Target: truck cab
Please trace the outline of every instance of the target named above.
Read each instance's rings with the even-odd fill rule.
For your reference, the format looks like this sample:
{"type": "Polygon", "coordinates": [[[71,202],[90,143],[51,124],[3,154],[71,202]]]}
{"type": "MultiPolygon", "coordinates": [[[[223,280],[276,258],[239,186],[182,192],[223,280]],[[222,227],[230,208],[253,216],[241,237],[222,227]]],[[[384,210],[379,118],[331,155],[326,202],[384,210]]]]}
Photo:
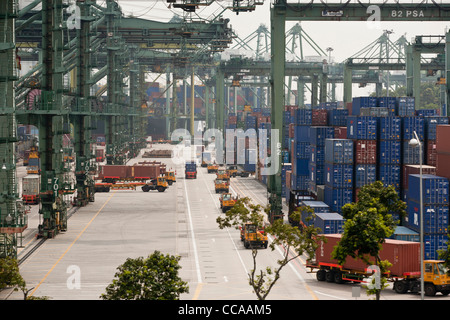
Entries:
{"type": "Polygon", "coordinates": [[[227,180],[223,179],[215,179],[215,192],[217,193],[224,192],[228,193],[229,191],[229,184],[227,180]]]}
{"type": "Polygon", "coordinates": [[[220,209],[221,207],[223,213],[224,213],[233,207],[236,202],[237,199],[232,197],[231,193],[222,193],[219,198],[220,205],[220,209]]]}
{"type": "MultiPolygon", "coordinates": [[[[448,270],[444,265],[444,261],[438,260],[424,260],[424,294],[427,296],[434,296],[438,291],[444,295],[448,295],[450,292],[450,277],[447,272],[448,270]]],[[[420,292],[420,273],[417,275],[412,275],[403,280],[395,281],[393,288],[396,293],[420,292]]]]}
{"type": "Polygon", "coordinates": [[[254,248],[259,246],[267,249],[268,243],[268,238],[264,228],[258,228],[257,225],[251,223],[247,223],[240,227],[241,242],[242,240],[246,249],[250,248],[254,248]]]}
{"type": "Polygon", "coordinates": [[[168,188],[168,184],[164,177],[159,177],[155,179],[153,179],[151,180],[141,187],[144,192],[147,192],[151,190],[156,190],[159,192],[163,192],[168,188]]]}
{"type": "Polygon", "coordinates": [[[236,177],[237,173],[237,166],[233,165],[229,166],[228,165],[227,171],[227,175],[228,173],[229,177],[236,177]]]}
{"type": "Polygon", "coordinates": [[[217,179],[226,180],[229,185],[230,177],[225,169],[218,169],[216,174],[217,178],[217,179]]]}
{"type": "Polygon", "coordinates": [[[207,165],[207,172],[209,173],[213,173],[217,172],[217,171],[219,167],[217,164],[213,164],[211,163],[207,165]]]}
{"type": "Polygon", "coordinates": [[[166,171],[165,176],[165,178],[169,185],[171,185],[175,182],[176,182],[175,172],[173,171],[166,171]]]}

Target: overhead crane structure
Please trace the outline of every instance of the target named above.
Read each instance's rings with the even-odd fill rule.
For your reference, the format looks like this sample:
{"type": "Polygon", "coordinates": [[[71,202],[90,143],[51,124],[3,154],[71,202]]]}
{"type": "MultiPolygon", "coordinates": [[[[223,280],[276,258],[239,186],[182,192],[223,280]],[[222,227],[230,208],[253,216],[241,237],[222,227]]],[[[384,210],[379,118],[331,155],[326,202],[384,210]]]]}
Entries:
{"type": "Polygon", "coordinates": [[[63,198],[68,174],[74,174],[76,181],[76,196],[73,205],[84,206],[95,200],[92,175],[95,168],[91,132],[100,120],[105,122],[108,164],[125,163],[127,153],[134,154],[145,145],[146,125],[148,114],[144,98],[145,73],[150,70],[162,73],[171,70],[179,74],[192,74],[193,67],[188,61],[193,52],[202,52],[203,59],[227,47],[231,39],[231,30],[226,19],[216,19],[210,22],[181,20],[170,23],[163,23],[141,19],[124,17],[116,1],[107,0],[105,7],[100,6],[93,0],[36,0],[19,11],[18,0],[5,0],[0,2],[0,119],[0,257],[17,256],[17,238],[27,227],[27,221],[17,188],[14,148],[17,137],[17,123],[35,125],[39,131],[39,150],[41,158],[40,214],[39,237],[50,238],[67,229],[67,217],[68,207],[63,198]],[[69,133],[73,126],[73,143],[76,157],[74,173],[64,163],[63,137],[69,133]],[[19,78],[19,57],[23,61],[35,61],[39,62],[28,72],[19,78]],[[106,92],[106,99],[95,94],[93,86],[106,76],[107,82],[102,92],[106,92]],[[73,13],[69,9],[69,4],[75,4],[79,10],[78,22],[74,28],[70,23],[73,13]],[[34,10],[41,3],[42,10],[34,10]],[[129,85],[128,95],[124,90],[129,85]]]}
{"type": "MultiPolygon", "coordinates": [[[[272,104],[271,128],[280,131],[278,145],[281,145],[283,134],[283,108],[285,104],[285,46],[285,27],[286,21],[353,21],[366,22],[373,17],[373,10],[368,10],[369,4],[377,7],[377,21],[393,21],[397,22],[406,21],[450,21],[450,4],[433,2],[411,4],[381,2],[369,3],[345,1],[340,3],[309,0],[292,2],[285,0],[276,0],[271,7],[271,79],[270,77],[272,104]]],[[[269,193],[269,203],[271,207],[270,220],[282,218],[281,193],[281,168],[278,168],[278,173],[270,176],[268,189],[269,193]]],[[[448,80],[446,84],[447,108],[450,95],[450,84],[448,80]]],[[[344,82],[351,83],[351,73],[347,71],[344,75],[344,82]]],[[[445,44],[447,53],[450,45],[450,37],[447,32],[445,44]]],[[[343,102],[349,102],[351,98],[347,91],[343,102]]],[[[450,54],[445,54],[446,65],[449,65],[450,54]]],[[[281,151],[278,155],[278,163],[281,163],[281,151]]],[[[446,68],[446,78],[448,78],[450,70],[446,68]]]]}

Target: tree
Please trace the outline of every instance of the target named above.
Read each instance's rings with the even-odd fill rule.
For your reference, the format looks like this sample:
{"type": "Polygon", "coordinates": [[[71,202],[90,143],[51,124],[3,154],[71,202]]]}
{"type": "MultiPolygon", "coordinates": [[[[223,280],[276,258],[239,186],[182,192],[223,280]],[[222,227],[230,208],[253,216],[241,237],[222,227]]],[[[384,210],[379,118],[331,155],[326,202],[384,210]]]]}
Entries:
{"type": "MultiPolygon", "coordinates": [[[[438,250],[439,259],[443,260],[444,261],[444,265],[447,269],[447,273],[450,277],[450,240],[446,242],[447,247],[446,249],[442,249],[438,250]]],[[[449,238],[450,239],[450,230],[448,232],[448,240],[449,238]]]]}
{"type": "MultiPolygon", "coordinates": [[[[253,290],[259,300],[265,300],[272,289],[280,277],[281,270],[291,261],[295,259],[304,253],[309,255],[313,255],[317,246],[316,238],[318,233],[317,228],[312,227],[307,227],[302,230],[297,227],[284,223],[282,219],[275,220],[271,225],[264,224],[264,215],[260,212],[264,211],[268,215],[270,211],[270,206],[264,207],[253,204],[249,198],[245,197],[237,200],[233,208],[227,211],[224,217],[218,217],[217,220],[220,229],[228,227],[234,227],[238,229],[246,223],[250,223],[256,225],[258,230],[264,228],[267,233],[273,236],[273,239],[269,246],[272,251],[278,246],[283,246],[283,255],[281,259],[277,261],[278,267],[274,268],[268,267],[257,272],[257,261],[258,249],[251,246],[253,262],[253,267],[249,274],[249,283],[253,290]]],[[[301,213],[312,212],[312,209],[308,207],[301,207],[293,215],[293,219],[299,221],[301,213]]]]}
{"type": "MultiPolygon", "coordinates": [[[[344,264],[347,257],[363,260],[368,266],[375,265],[380,269],[380,276],[386,273],[391,265],[389,261],[381,261],[379,253],[386,238],[389,238],[394,232],[398,221],[394,220],[392,213],[398,213],[403,217],[406,213],[406,204],[400,200],[398,194],[393,186],[384,187],[382,182],[377,181],[369,185],[362,187],[358,194],[358,202],[347,204],[342,207],[343,216],[346,220],[342,237],[340,241],[332,253],[332,258],[337,259],[340,264],[344,264]]],[[[381,277],[380,288],[369,286],[368,294],[375,294],[378,301],[379,299],[381,290],[385,287],[386,279],[381,277]]]]}
{"type": "Polygon", "coordinates": [[[120,265],[111,284],[106,288],[106,292],[99,297],[105,300],[178,300],[181,293],[188,293],[188,285],[178,277],[178,270],[182,267],[178,264],[180,256],[164,255],[160,251],[155,251],[145,259],[141,257],[134,259],[128,257],[124,264],[120,265]]]}

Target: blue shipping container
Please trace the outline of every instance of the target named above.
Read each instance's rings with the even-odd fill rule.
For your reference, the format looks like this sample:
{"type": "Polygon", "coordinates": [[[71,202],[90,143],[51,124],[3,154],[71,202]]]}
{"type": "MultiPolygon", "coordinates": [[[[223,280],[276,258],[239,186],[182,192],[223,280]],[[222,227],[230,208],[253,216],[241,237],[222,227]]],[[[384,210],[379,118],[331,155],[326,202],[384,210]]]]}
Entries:
{"type": "Polygon", "coordinates": [[[377,122],[376,118],[369,116],[349,116],[347,119],[347,138],[351,139],[362,140],[377,140],[377,122]]]}
{"type": "Polygon", "coordinates": [[[447,250],[447,246],[446,242],[448,241],[448,237],[447,234],[431,234],[429,235],[424,235],[424,259],[432,260],[436,260],[439,259],[438,250],[447,250]]]}
{"type": "Polygon", "coordinates": [[[292,164],[292,172],[293,176],[296,175],[305,175],[309,176],[309,159],[305,158],[296,158],[291,162],[292,164]]]}
{"type": "Polygon", "coordinates": [[[310,162],[309,165],[310,177],[310,181],[312,184],[311,186],[313,190],[315,189],[315,185],[323,185],[325,180],[324,169],[324,165],[318,165],[314,163],[310,162]]]}
{"type": "MultiPolygon", "coordinates": [[[[439,204],[424,204],[423,209],[423,229],[425,233],[447,233],[449,222],[449,208],[447,205],[439,204]]],[[[413,230],[419,232],[420,230],[420,202],[409,199],[407,206],[407,213],[408,219],[407,226],[413,230]]]]}
{"type": "MultiPolygon", "coordinates": [[[[425,204],[449,204],[449,181],[447,178],[433,175],[429,174],[422,174],[423,202],[425,204]]],[[[420,202],[420,174],[410,174],[408,181],[408,192],[409,198],[420,202]]]]}
{"type": "Polygon", "coordinates": [[[330,206],[330,211],[341,213],[342,211],[342,206],[353,201],[353,188],[332,188],[326,185],[325,184],[324,197],[324,202],[330,206]]]}
{"type": "Polygon", "coordinates": [[[419,242],[420,238],[419,233],[411,229],[404,226],[397,226],[395,229],[394,234],[389,238],[392,239],[406,241],[419,242]]]}
{"type": "Polygon", "coordinates": [[[356,97],[352,99],[352,115],[360,115],[360,108],[364,108],[377,107],[378,101],[379,100],[375,97],[356,97]]]}
{"type": "Polygon", "coordinates": [[[403,117],[407,117],[414,116],[415,114],[415,101],[414,97],[399,97],[398,100],[398,106],[397,115],[403,117]]]}
{"type": "Polygon", "coordinates": [[[425,124],[425,133],[426,139],[431,140],[436,140],[436,129],[437,125],[445,125],[449,123],[448,117],[426,117],[424,118],[425,124]]]}
{"type": "Polygon", "coordinates": [[[344,229],[345,219],[339,214],[335,212],[328,212],[324,213],[317,213],[314,219],[314,227],[318,227],[322,231],[318,233],[327,234],[339,234],[343,233],[344,229]]]}
{"type": "Polygon", "coordinates": [[[397,117],[393,116],[395,117],[382,117],[378,118],[379,124],[378,129],[379,127],[379,139],[382,140],[400,140],[401,138],[402,127],[401,126],[401,118],[397,117]]]}
{"type": "Polygon", "coordinates": [[[349,114],[348,110],[346,109],[332,109],[334,110],[329,110],[328,115],[328,124],[331,126],[346,126],[347,122],[347,118],[349,114]]]}
{"type": "Polygon", "coordinates": [[[301,158],[305,159],[307,158],[309,159],[311,155],[311,150],[309,142],[294,142],[295,150],[295,154],[297,158],[301,158]]]}
{"type": "Polygon", "coordinates": [[[312,145],[310,147],[310,162],[314,163],[318,165],[322,165],[323,166],[325,162],[325,147],[324,147],[312,145]]]}
{"type": "Polygon", "coordinates": [[[423,118],[412,116],[408,117],[403,117],[402,120],[402,128],[403,126],[402,133],[403,137],[401,138],[404,140],[409,140],[415,137],[413,132],[415,131],[418,137],[423,142],[425,130],[424,119],[425,118],[423,118]]]}
{"type": "MultiPolygon", "coordinates": [[[[420,148],[413,146],[409,145],[409,140],[403,142],[402,161],[403,165],[420,164],[420,148]]],[[[422,163],[425,163],[424,153],[422,151],[422,163]]]]}
{"type": "Polygon", "coordinates": [[[334,131],[335,131],[333,127],[323,126],[314,126],[310,127],[310,143],[313,145],[320,146],[324,146],[325,144],[325,140],[327,139],[334,138],[334,131]]]}
{"type": "Polygon", "coordinates": [[[378,180],[382,181],[385,187],[386,186],[393,185],[396,189],[397,191],[400,190],[401,182],[401,166],[399,165],[380,165],[378,171],[378,180]]]}
{"type": "Polygon", "coordinates": [[[312,110],[310,109],[296,109],[295,111],[294,122],[295,124],[300,125],[311,125],[312,123],[312,110]]]}
{"type": "Polygon", "coordinates": [[[333,188],[353,188],[353,164],[337,164],[325,163],[325,184],[333,188]]]}
{"type": "Polygon", "coordinates": [[[349,164],[353,163],[353,141],[348,139],[326,139],[325,146],[325,161],[329,163],[334,163],[349,164]]]}
{"type": "Polygon", "coordinates": [[[298,142],[305,142],[309,143],[310,141],[310,126],[308,125],[295,125],[294,128],[294,140],[298,142]]]}
{"type": "Polygon", "coordinates": [[[376,181],[377,177],[377,169],[376,165],[368,164],[360,164],[355,166],[355,188],[360,188],[364,186],[372,183],[376,181]]]}
{"type": "Polygon", "coordinates": [[[379,153],[378,151],[379,156],[378,163],[381,165],[394,165],[392,164],[400,165],[401,163],[401,142],[398,140],[380,140],[379,143],[379,153]]]}
{"type": "Polygon", "coordinates": [[[309,175],[291,175],[291,190],[296,191],[304,190],[308,190],[309,184],[309,175]]]}

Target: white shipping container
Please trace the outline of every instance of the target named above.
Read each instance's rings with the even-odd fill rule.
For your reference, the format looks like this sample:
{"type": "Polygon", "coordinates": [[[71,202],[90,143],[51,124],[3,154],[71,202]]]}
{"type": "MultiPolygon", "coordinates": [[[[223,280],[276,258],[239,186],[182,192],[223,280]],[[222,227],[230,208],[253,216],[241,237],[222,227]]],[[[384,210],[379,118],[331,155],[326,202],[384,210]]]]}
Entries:
{"type": "Polygon", "coordinates": [[[22,185],[22,195],[38,195],[40,190],[40,176],[38,175],[28,175],[24,177],[23,176],[22,185]]]}

